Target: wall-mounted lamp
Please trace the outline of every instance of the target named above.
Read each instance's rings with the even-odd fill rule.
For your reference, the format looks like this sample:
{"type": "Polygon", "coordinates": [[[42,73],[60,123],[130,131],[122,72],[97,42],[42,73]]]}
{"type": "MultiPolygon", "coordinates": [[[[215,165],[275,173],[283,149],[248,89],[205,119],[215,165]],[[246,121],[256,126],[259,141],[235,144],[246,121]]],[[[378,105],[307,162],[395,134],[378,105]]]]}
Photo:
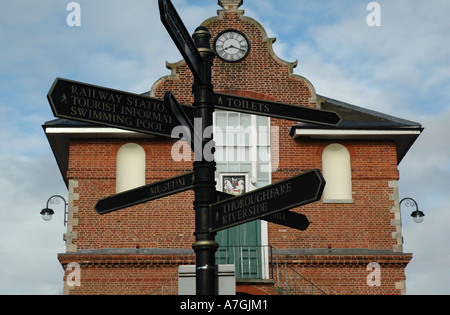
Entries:
{"type": "Polygon", "coordinates": [[[411,198],[405,198],[400,201],[400,206],[404,201],[406,207],[415,207],[416,210],[412,212],[411,217],[413,217],[414,222],[417,223],[422,223],[425,215],[423,212],[418,209],[418,206],[416,201],[411,198]]]}
{"type": "Polygon", "coordinates": [[[56,205],[60,204],[60,198],[64,203],[64,224],[66,227],[67,221],[67,208],[68,204],[65,199],[62,196],[56,195],[49,198],[46,205],[46,208],[41,211],[40,214],[42,215],[42,219],[45,221],[49,221],[51,220],[54,213],[54,211],[53,210],[49,208],[49,204],[56,204],[56,205]]]}

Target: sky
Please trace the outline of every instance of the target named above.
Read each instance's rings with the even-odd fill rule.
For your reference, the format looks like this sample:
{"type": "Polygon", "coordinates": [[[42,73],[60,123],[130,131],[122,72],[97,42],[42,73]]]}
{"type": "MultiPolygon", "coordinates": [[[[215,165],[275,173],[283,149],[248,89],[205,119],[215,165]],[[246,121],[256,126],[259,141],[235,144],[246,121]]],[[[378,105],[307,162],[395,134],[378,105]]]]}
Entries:
{"type": "MultiPolygon", "coordinates": [[[[181,56],[160,21],[157,0],[118,0],[76,1],[80,6],[80,26],[69,26],[67,22],[69,0],[0,0],[0,144],[0,295],[62,295],[63,271],[56,254],[65,252],[63,216],[63,205],[54,205],[55,215],[52,221],[44,222],[39,214],[50,196],[60,194],[67,199],[68,193],[41,125],[54,119],[46,96],[54,80],[59,77],[134,93],[146,92],[160,78],[169,74],[164,63],[181,61],[181,56]]],[[[368,11],[369,0],[243,0],[246,15],[259,21],[271,37],[277,38],[274,48],[277,55],[287,61],[299,61],[295,73],[306,77],[314,86],[318,94],[352,104],[421,123],[426,128],[399,166],[400,174],[399,189],[401,198],[412,197],[426,215],[423,224],[414,224],[409,215],[413,211],[402,204],[404,251],[415,255],[406,269],[407,295],[450,294],[450,273],[447,267],[450,263],[450,201],[447,190],[450,185],[450,97],[450,0],[417,0],[379,1],[380,25],[370,26],[366,18],[375,11],[368,11]]],[[[217,0],[172,0],[191,34],[206,19],[215,16],[218,9],[217,0]]]]}

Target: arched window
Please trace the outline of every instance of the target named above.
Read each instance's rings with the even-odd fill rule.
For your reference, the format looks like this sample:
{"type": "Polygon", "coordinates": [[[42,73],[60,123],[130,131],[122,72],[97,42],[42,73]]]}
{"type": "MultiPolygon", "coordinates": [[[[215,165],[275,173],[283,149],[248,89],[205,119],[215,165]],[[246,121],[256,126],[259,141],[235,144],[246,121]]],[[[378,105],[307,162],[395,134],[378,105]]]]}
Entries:
{"type": "Polygon", "coordinates": [[[327,146],[323,152],[322,157],[323,174],[326,181],[326,184],[324,192],[324,202],[333,203],[349,203],[353,202],[352,197],[352,189],[351,168],[350,153],[345,146],[338,144],[332,144],[327,146]]]}
{"type": "Polygon", "coordinates": [[[146,164],[145,166],[146,155],[144,149],[140,145],[133,143],[129,143],[122,146],[119,150],[117,154],[117,162],[116,185],[116,193],[119,193],[145,185],[145,174],[146,164]]]}

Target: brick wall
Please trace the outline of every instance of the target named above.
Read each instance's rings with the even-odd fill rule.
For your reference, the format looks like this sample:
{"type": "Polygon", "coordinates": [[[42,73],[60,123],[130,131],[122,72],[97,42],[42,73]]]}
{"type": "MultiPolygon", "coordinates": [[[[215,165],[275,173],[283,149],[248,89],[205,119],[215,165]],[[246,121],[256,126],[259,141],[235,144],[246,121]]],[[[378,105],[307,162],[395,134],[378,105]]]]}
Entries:
{"type": "MultiPolygon", "coordinates": [[[[178,283],[177,274],[179,265],[188,264],[195,264],[195,255],[154,254],[152,255],[135,253],[137,254],[60,254],[58,258],[65,271],[68,265],[73,262],[77,262],[80,268],[79,279],[80,286],[70,286],[66,284],[64,288],[64,293],[72,295],[148,295],[153,294],[158,295],[162,294],[162,285],[168,280],[172,279],[172,282],[167,282],[163,289],[165,294],[171,294],[176,295],[178,291],[178,283]]],[[[63,279],[72,278],[71,270],[67,270],[63,279]]]]}
{"type": "MultiPolygon", "coordinates": [[[[392,250],[397,241],[391,237],[396,228],[390,224],[395,216],[390,212],[395,203],[390,198],[394,191],[388,182],[399,179],[396,161],[395,146],[393,142],[353,141],[340,141],[351,153],[353,204],[327,204],[319,202],[296,209],[307,216],[312,223],[306,232],[301,232],[270,224],[270,243],[277,248],[358,248],[381,249],[392,250]]],[[[329,141],[317,142],[307,141],[309,142],[291,141],[281,145],[279,170],[272,175],[275,182],[293,176],[298,173],[314,168],[322,169],[322,153],[324,148],[333,142],[329,141]]]]}
{"type": "Polygon", "coordinates": [[[324,294],[315,288],[312,288],[308,280],[312,280],[313,284],[329,295],[396,295],[405,293],[405,288],[404,284],[405,280],[404,269],[411,259],[411,255],[350,255],[346,254],[340,255],[280,255],[278,273],[274,276],[275,286],[285,291],[288,289],[291,293],[295,290],[308,294],[324,294]],[[368,265],[375,262],[379,265],[379,280],[378,284],[372,276],[373,269],[368,268],[368,265]],[[299,274],[294,274],[289,267],[295,270],[299,274]],[[287,263],[288,268],[284,269],[284,263],[287,263]],[[300,274],[306,278],[304,282],[300,274]]]}
{"type": "Polygon", "coordinates": [[[150,183],[183,174],[192,170],[190,164],[183,163],[175,163],[170,157],[170,151],[174,142],[162,140],[99,140],[75,140],[71,142],[70,161],[68,179],[78,181],[78,187],[74,188],[79,197],[74,203],[78,208],[78,213],[73,214],[73,218],[78,220],[77,225],[72,227],[72,231],[77,234],[77,238],[72,240],[73,245],[77,245],[77,250],[109,248],[190,248],[193,242],[194,214],[192,209],[193,193],[189,192],[182,193],[149,203],[101,216],[95,212],[94,207],[99,199],[115,194],[116,184],[116,170],[117,152],[121,146],[129,142],[139,143],[146,152],[146,182],[150,183]]]}
{"type": "MultiPolygon", "coordinates": [[[[193,192],[187,192],[99,217],[93,208],[98,199],[115,194],[116,158],[119,147],[129,142],[139,143],[146,151],[146,182],[150,183],[192,171],[192,162],[174,162],[171,157],[171,149],[175,141],[162,139],[78,139],[71,142],[68,179],[78,184],[72,189],[77,198],[71,201],[76,212],[70,212],[70,248],[74,251],[124,248],[129,249],[149,248],[158,249],[191,249],[194,238],[193,192]]],[[[295,210],[306,215],[312,223],[306,232],[302,232],[269,223],[269,243],[277,249],[363,249],[392,251],[398,244],[398,226],[393,225],[395,200],[391,199],[396,190],[391,183],[399,179],[395,144],[390,141],[339,141],[351,154],[353,204],[325,204],[321,201],[295,210]]],[[[216,58],[213,70],[215,91],[317,108],[315,89],[308,80],[292,73],[295,63],[284,62],[273,53],[272,42],[259,23],[242,15],[242,11],[222,12],[218,16],[204,22],[214,37],[223,30],[233,28],[243,31],[252,42],[251,53],[245,61],[235,64],[227,64],[216,58]]],[[[314,257],[299,255],[283,257],[289,265],[332,294],[403,294],[404,268],[411,257],[398,252],[398,256],[391,255],[381,256],[372,255],[360,256],[324,255],[314,257]],[[366,283],[367,264],[379,260],[382,265],[384,284],[381,288],[369,288],[366,283]]],[[[115,255],[79,255],[75,253],[59,255],[63,267],[71,261],[80,262],[83,273],[83,286],[66,292],[70,294],[148,294],[175,273],[178,264],[193,264],[193,256],[115,255]]],[[[271,124],[280,128],[279,167],[272,175],[273,183],[315,168],[322,169],[322,151],[334,141],[294,141],[288,131],[296,122],[272,119],[271,124]]],[[[172,74],[157,81],[151,89],[152,97],[163,98],[165,91],[172,91],[181,103],[192,104],[192,75],[183,61],[168,65],[172,74]]]]}
{"type": "MultiPolygon", "coordinates": [[[[222,31],[233,28],[244,32],[251,42],[251,53],[244,61],[235,64],[225,63],[216,57],[213,68],[213,83],[216,92],[222,92],[247,91],[243,93],[258,93],[266,96],[270,99],[292,104],[313,107],[317,107],[315,91],[311,83],[304,78],[293,74],[293,67],[297,64],[287,62],[280,59],[275,55],[272,49],[272,41],[258,22],[234,12],[223,12],[216,18],[208,20],[202,24],[209,29],[212,35],[211,46],[215,37],[222,31]]],[[[193,77],[186,64],[182,62],[169,65],[173,74],[160,80],[152,87],[151,95],[161,99],[166,91],[173,91],[178,100],[187,104],[193,104],[192,87],[193,77]]]]}

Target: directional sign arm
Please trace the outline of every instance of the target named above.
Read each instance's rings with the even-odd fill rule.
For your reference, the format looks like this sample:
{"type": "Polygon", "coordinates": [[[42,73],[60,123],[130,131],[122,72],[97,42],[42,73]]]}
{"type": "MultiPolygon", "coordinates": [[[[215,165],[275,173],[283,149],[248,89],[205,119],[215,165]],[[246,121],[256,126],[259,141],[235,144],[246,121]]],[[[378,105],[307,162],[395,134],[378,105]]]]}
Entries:
{"type": "MultiPolygon", "coordinates": [[[[171,138],[173,129],[179,125],[177,118],[170,108],[161,100],[145,96],[78,82],[61,78],[57,78],[53,84],[47,96],[49,102],[54,115],[57,117],[105,126],[157,136],[161,136],[171,138]]],[[[190,121],[195,115],[195,107],[184,105],[179,105],[190,121]]]]}
{"type": "Polygon", "coordinates": [[[165,95],[164,99],[166,104],[169,104],[172,111],[175,115],[180,123],[181,124],[189,129],[189,130],[192,134],[194,131],[194,127],[192,123],[187,115],[184,111],[172,92],[166,92],[165,95]]]}
{"type": "Polygon", "coordinates": [[[304,231],[309,227],[310,223],[305,215],[290,211],[285,211],[279,213],[273,214],[263,218],[263,220],[276,224],[283,226],[288,227],[299,230],[304,231]]]}
{"type": "Polygon", "coordinates": [[[245,223],[264,218],[264,217],[288,210],[320,200],[325,186],[325,181],[319,170],[313,170],[284,181],[259,189],[238,197],[211,205],[211,231],[216,232],[245,223]]]}
{"type": "MultiPolygon", "coordinates": [[[[274,214],[261,218],[261,220],[284,226],[303,231],[307,229],[310,223],[305,215],[290,211],[286,211],[274,214]]],[[[216,201],[218,202],[235,198],[237,198],[236,196],[225,193],[224,192],[216,191],[216,201]]]]}
{"type": "Polygon", "coordinates": [[[202,141],[200,137],[197,133],[191,119],[187,115],[182,106],[175,97],[172,92],[165,92],[165,103],[169,106],[181,125],[186,128],[189,134],[187,140],[190,144],[194,152],[203,152],[201,147],[202,141]]]}
{"type": "Polygon", "coordinates": [[[194,75],[202,83],[201,70],[201,57],[199,52],[178,13],[170,0],[159,0],[159,5],[161,20],[178,49],[194,75]]]}
{"type": "Polygon", "coordinates": [[[97,202],[95,209],[98,213],[102,215],[151,201],[193,189],[194,183],[194,173],[190,171],[190,173],[161,181],[111,196],[102,199],[97,202]]]}
{"type": "Polygon", "coordinates": [[[214,98],[214,104],[218,109],[229,110],[263,116],[290,120],[318,124],[328,126],[336,126],[341,122],[341,118],[334,112],[301,106],[297,106],[275,102],[261,100],[226,94],[215,93],[214,98]]]}

